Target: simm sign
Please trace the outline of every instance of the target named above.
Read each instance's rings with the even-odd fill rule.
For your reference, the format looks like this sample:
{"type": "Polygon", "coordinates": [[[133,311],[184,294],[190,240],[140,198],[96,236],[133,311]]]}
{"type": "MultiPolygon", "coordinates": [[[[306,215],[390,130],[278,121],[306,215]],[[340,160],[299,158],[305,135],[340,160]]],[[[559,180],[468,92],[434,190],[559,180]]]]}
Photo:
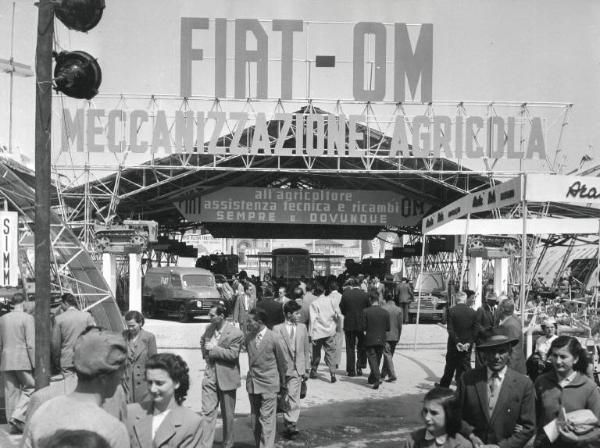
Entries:
{"type": "Polygon", "coordinates": [[[389,191],[348,190],[315,190],[231,187],[227,187],[216,192],[175,202],[175,206],[187,220],[201,222],[246,223],[342,225],[371,226],[415,226],[430,209],[432,205],[389,191]]]}
{"type": "Polygon", "coordinates": [[[2,262],[2,269],[0,277],[0,286],[17,286],[19,274],[18,247],[18,212],[0,212],[0,255],[2,262]]]}

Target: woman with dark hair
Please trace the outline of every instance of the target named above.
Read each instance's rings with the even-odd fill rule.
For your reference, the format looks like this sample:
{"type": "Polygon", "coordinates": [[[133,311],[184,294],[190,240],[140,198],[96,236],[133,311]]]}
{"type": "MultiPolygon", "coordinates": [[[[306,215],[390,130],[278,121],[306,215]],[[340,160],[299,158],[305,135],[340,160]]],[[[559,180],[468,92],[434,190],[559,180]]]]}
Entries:
{"type": "Polygon", "coordinates": [[[200,446],[201,430],[201,417],[192,411],[182,406],[189,388],[189,370],[187,364],[180,356],[170,353],[160,353],[152,356],[146,363],[146,379],[151,400],[142,404],[136,403],[128,405],[128,426],[132,448],[145,448],[149,447],[160,448],[194,448],[200,446]]]}
{"type": "Polygon", "coordinates": [[[147,397],[148,391],[145,376],[145,365],[148,358],[157,353],[156,342],[154,334],[142,329],[145,322],[143,315],[137,311],[130,311],[125,314],[125,319],[127,327],[123,334],[127,343],[128,352],[126,363],[126,368],[123,378],[122,384],[127,396],[127,403],[141,402],[147,397]]]}
{"type": "Polygon", "coordinates": [[[421,415],[426,426],[410,434],[410,438],[406,442],[406,448],[469,448],[473,445],[459,433],[461,426],[461,415],[453,391],[447,388],[436,387],[425,394],[421,415]]]}
{"type": "Polygon", "coordinates": [[[557,439],[551,441],[543,427],[557,418],[563,423],[562,408],[567,413],[579,410],[588,409],[592,411],[596,418],[600,418],[600,393],[595,383],[585,374],[589,363],[587,351],[583,348],[577,339],[569,336],[558,336],[551,344],[548,356],[553,367],[552,371],[543,374],[535,380],[537,425],[538,431],[535,442],[535,448],[558,447],[564,448],[573,447],[588,447],[587,441],[598,441],[600,437],[600,428],[596,428],[582,436],[576,434],[570,424],[558,424],[559,435],[557,439]]]}

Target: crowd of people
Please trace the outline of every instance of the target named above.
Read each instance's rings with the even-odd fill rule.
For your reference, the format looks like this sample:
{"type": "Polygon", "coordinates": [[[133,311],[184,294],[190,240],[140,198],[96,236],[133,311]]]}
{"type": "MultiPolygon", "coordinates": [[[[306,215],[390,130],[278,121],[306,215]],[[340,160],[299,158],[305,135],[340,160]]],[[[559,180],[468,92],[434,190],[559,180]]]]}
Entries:
{"type": "MultiPolygon", "coordinates": [[[[157,353],[155,335],[143,329],[145,317],[135,310],[125,314],[126,329],[121,335],[96,327],[90,314],[79,310],[74,295],[63,294],[62,311],[53,321],[51,350],[57,374],[49,386],[34,392],[33,371],[35,366],[33,317],[24,311],[22,294],[13,296],[13,310],[0,318],[0,367],[5,377],[6,415],[13,433],[23,433],[22,446],[35,448],[74,447],[213,447],[219,412],[223,422],[223,447],[234,447],[236,394],[241,385],[240,356],[248,356],[246,386],[256,447],[274,447],[277,430],[277,413],[283,414],[283,435],[290,440],[300,433],[300,403],[306,394],[310,379],[335,383],[339,374],[342,348],[346,350],[345,375],[359,378],[370,368],[365,384],[377,390],[384,383],[398,380],[392,356],[402,333],[404,313],[398,302],[398,288],[378,287],[377,280],[365,286],[361,278],[348,277],[340,288],[336,278],[303,279],[292,285],[277,284],[276,294],[257,295],[257,286],[242,273],[231,286],[231,296],[209,311],[210,323],[198,341],[205,364],[202,382],[202,410],[198,415],[183,405],[190,385],[190,372],[185,360],[173,353],[157,353]],[[323,354],[326,371],[319,371],[323,354]]],[[[425,427],[410,434],[407,447],[524,447],[529,443],[536,448],[596,446],[600,441],[600,392],[590,373],[588,353],[574,337],[557,335],[556,321],[547,318],[543,324],[544,334],[536,341],[534,353],[527,361],[524,355],[522,326],[512,299],[489,292],[479,310],[472,309],[474,292],[458,292],[447,314],[448,337],[445,370],[439,382],[425,396],[421,414],[425,427]]]]}
{"type": "Polygon", "coordinates": [[[514,301],[506,296],[497,297],[492,291],[488,293],[484,304],[475,311],[468,304],[472,291],[457,293],[455,305],[448,310],[447,332],[448,336],[445,371],[440,381],[425,397],[422,414],[426,427],[412,435],[408,446],[428,447],[441,446],[464,447],[504,447],[519,448],[527,446],[541,447],[591,447],[600,445],[600,392],[591,375],[588,352],[575,337],[556,335],[556,322],[552,319],[545,320],[542,326],[544,333],[536,342],[534,353],[526,362],[523,346],[522,322],[515,312],[514,301]],[[476,349],[475,368],[471,366],[472,352],[476,349]],[[450,386],[454,376],[457,390],[451,391],[450,386]]]}
{"type": "Polygon", "coordinates": [[[235,409],[237,390],[241,386],[240,355],[246,352],[249,367],[246,382],[256,447],[273,447],[275,442],[277,412],[282,413],[284,422],[283,435],[291,439],[299,434],[300,402],[307,392],[309,378],[335,382],[345,340],[347,376],[361,376],[369,363],[370,371],[367,383],[376,390],[385,381],[396,381],[393,355],[402,331],[403,311],[394,301],[395,293],[386,290],[378,279],[348,278],[340,289],[336,278],[302,279],[293,285],[276,285],[277,294],[257,294],[258,287],[242,273],[220,305],[214,306],[209,313],[210,323],[199,341],[205,365],[202,387],[202,410],[199,416],[183,405],[190,383],[189,369],[183,358],[171,353],[157,353],[155,335],[143,329],[145,316],[135,310],[125,313],[126,330],[120,334],[97,328],[91,314],[80,310],[76,297],[69,293],[63,294],[61,309],[53,319],[51,349],[54,373],[49,386],[34,392],[35,337],[33,316],[25,311],[23,294],[17,293],[12,299],[12,310],[0,318],[0,367],[5,379],[6,413],[12,434],[23,433],[22,446],[39,448],[72,446],[149,447],[213,447],[219,410],[223,421],[223,447],[234,447],[235,409]],[[325,377],[318,371],[322,354],[328,371],[325,377]]]}

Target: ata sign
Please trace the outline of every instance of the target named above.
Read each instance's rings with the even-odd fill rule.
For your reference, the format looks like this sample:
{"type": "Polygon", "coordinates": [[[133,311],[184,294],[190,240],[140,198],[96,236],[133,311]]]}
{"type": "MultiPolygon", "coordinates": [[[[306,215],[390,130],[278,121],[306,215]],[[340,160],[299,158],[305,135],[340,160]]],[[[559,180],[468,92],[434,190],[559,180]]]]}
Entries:
{"type": "Polygon", "coordinates": [[[2,262],[2,269],[0,277],[0,286],[17,286],[19,274],[18,247],[18,212],[0,212],[0,254],[2,262]]]}
{"type": "Polygon", "coordinates": [[[175,206],[188,221],[203,222],[294,224],[330,225],[384,226],[415,226],[432,207],[422,201],[412,199],[390,191],[343,190],[311,190],[289,189],[227,187],[214,193],[175,202],[175,206]]]}

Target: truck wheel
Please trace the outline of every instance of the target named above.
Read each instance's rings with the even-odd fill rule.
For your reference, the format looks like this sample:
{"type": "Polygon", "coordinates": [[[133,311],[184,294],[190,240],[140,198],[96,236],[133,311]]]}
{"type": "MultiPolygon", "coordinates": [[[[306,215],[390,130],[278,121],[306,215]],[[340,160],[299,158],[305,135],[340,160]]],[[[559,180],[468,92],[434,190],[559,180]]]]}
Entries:
{"type": "Polygon", "coordinates": [[[178,309],[177,314],[177,320],[182,323],[188,322],[190,320],[184,304],[181,304],[178,309]]]}

